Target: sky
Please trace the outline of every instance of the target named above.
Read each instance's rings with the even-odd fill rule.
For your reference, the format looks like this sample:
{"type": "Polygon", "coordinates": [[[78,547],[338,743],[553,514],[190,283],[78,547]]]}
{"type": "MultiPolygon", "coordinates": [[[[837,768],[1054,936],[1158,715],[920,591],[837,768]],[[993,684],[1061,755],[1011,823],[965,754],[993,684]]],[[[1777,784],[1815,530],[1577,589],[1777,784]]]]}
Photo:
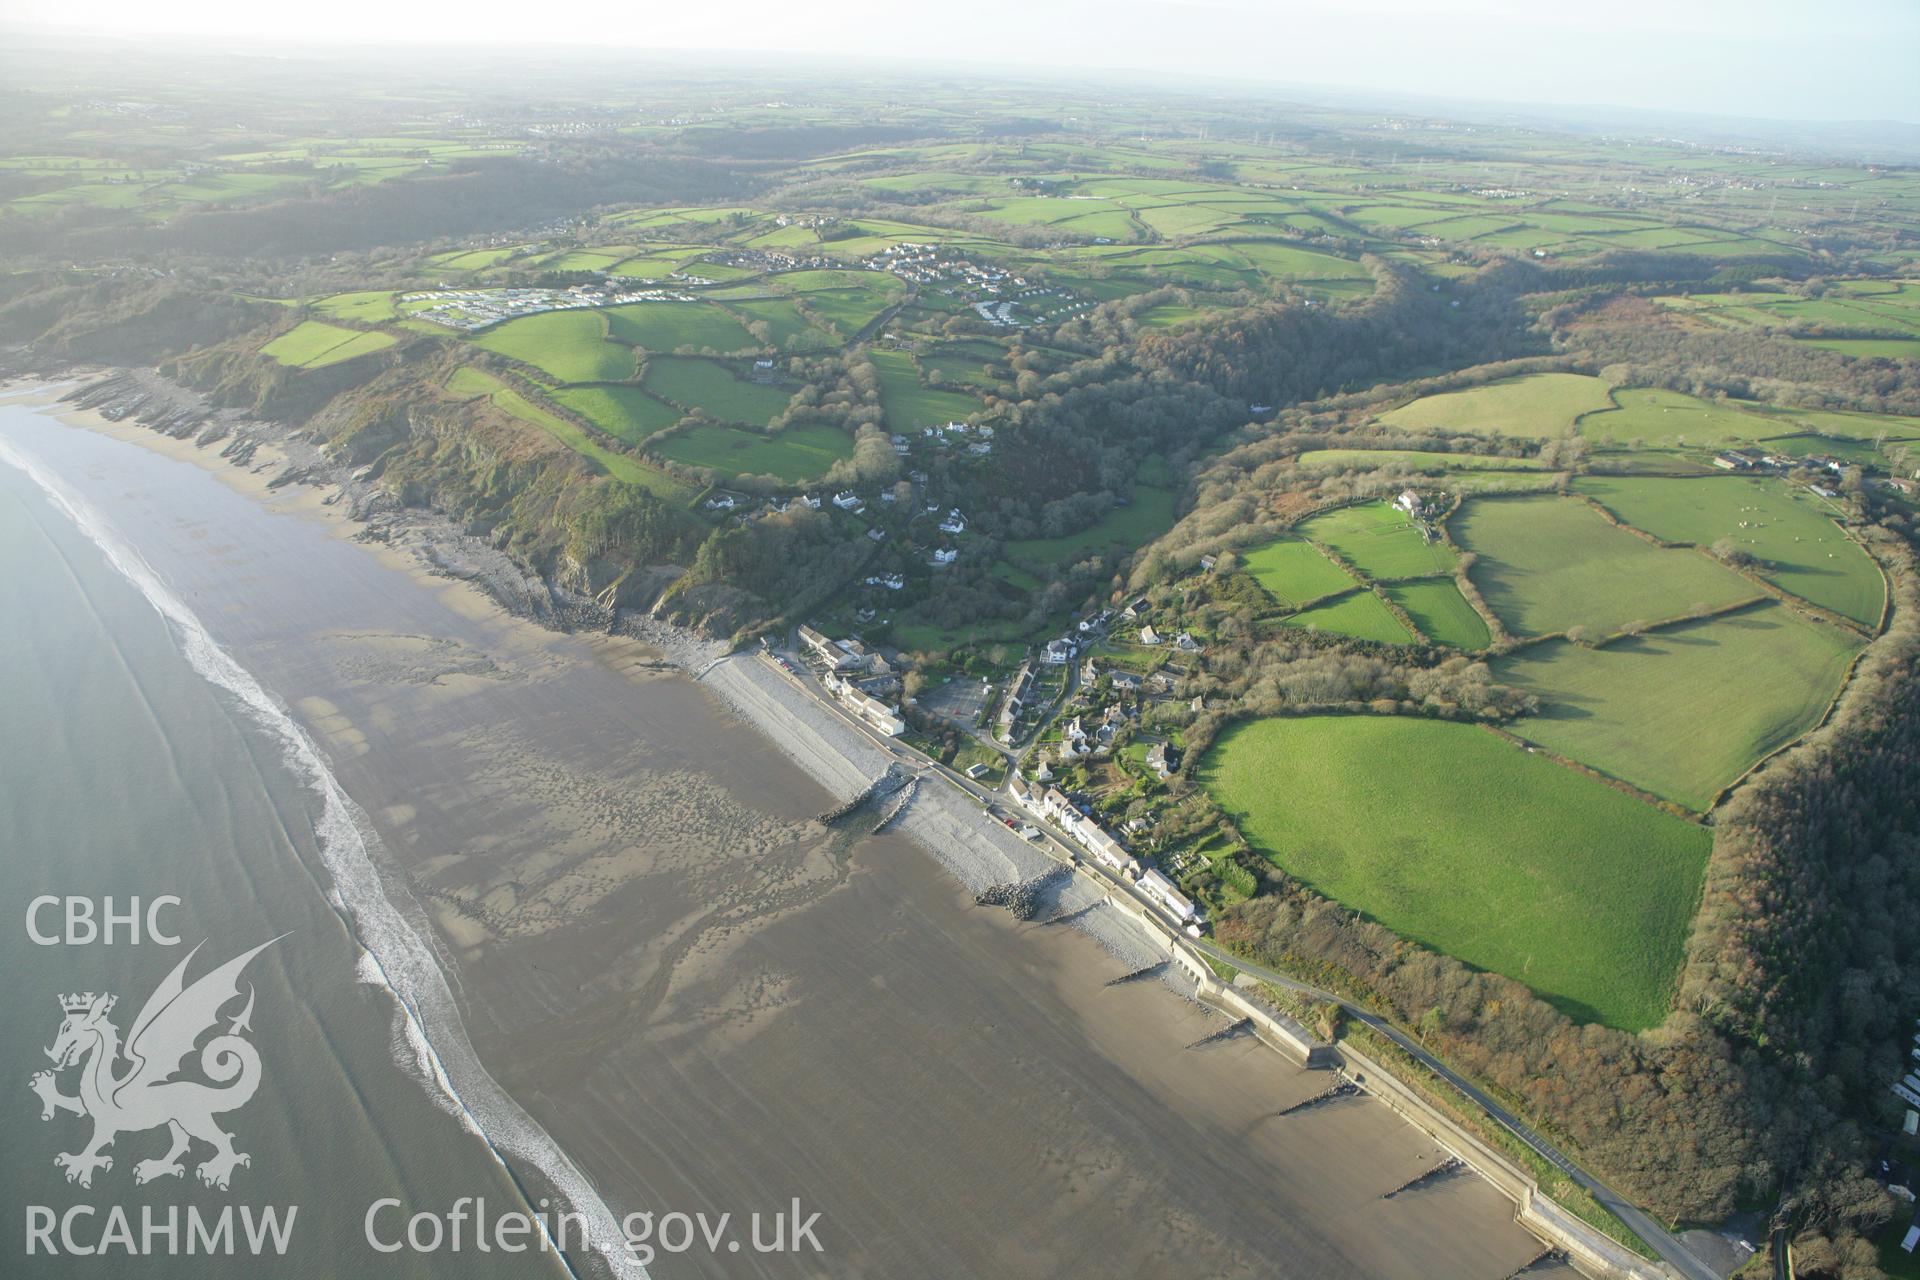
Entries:
{"type": "Polygon", "coordinates": [[[514,0],[328,0],[323,4],[243,0],[0,0],[0,21],[131,35],[149,32],[264,43],[589,44],[655,53],[693,51],[940,62],[971,70],[1090,72],[1140,71],[1185,78],[1225,78],[1283,88],[1314,85],[1492,102],[1635,108],[1776,119],[1920,121],[1920,0],[1316,0],[970,0],[942,5],[912,0],[574,0],[549,8],[514,0]]]}

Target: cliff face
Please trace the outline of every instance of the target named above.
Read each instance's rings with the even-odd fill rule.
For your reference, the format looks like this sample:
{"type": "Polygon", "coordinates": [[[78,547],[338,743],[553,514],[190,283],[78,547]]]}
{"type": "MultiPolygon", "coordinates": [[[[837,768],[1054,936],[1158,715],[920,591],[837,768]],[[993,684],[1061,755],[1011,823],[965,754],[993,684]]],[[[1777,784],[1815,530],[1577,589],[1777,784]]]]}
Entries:
{"type": "Polygon", "coordinates": [[[30,343],[50,354],[73,360],[132,365],[154,365],[180,353],[223,343],[284,316],[284,310],[271,304],[248,302],[228,295],[208,293],[149,274],[93,274],[46,272],[32,277],[32,283],[0,302],[0,341],[30,343]]]}
{"type": "Polygon", "coordinates": [[[542,429],[496,409],[487,396],[459,397],[443,389],[466,350],[429,335],[407,337],[381,351],[318,369],[293,368],[260,354],[261,346],[298,321],[284,307],[238,303],[178,308],[172,289],[68,284],[0,302],[0,336],[30,342],[43,354],[108,363],[154,362],[163,377],[202,394],[211,404],[291,425],[365,483],[376,485],[404,506],[439,513],[571,596],[591,600],[604,612],[642,611],[722,637],[778,614],[774,596],[745,574],[688,570],[715,531],[684,506],[608,476],[542,429]]]}

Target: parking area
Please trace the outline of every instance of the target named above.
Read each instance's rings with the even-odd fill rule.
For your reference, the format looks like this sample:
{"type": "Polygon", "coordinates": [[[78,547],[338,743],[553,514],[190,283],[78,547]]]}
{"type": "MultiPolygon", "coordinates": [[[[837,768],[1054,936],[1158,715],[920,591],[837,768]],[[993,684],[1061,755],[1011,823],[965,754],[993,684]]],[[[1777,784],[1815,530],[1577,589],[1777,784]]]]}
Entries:
{"type": "Polygon", "coordinates": [[[947,683],[927,689],[918,697],[919,705],[926,711],[971,727],[979,721],[993,695],[994,687],[991,683],[963,676],[956,676],[947,683]]]}

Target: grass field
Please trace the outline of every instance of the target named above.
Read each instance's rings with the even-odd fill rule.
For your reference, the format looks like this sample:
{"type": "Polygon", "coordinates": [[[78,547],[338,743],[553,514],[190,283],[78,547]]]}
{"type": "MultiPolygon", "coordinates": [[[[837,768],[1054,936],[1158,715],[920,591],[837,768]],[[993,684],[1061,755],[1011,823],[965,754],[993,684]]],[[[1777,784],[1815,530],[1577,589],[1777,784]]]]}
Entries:
{"type": "Polygon", "coordinates": [[[1570,434],[1580,415],[1609,407],[1606,382],[1598,378],[1572,373],[1541,373],[1507,379],[1481,386],[1423,397],[1380,416],[1381,423],[1406,430],[1444,430],[1474,434],[1492,434],[1541,438],[1570,434]]]}
{"type": "Polygon", "coordinates": [[[1129,505],[1115,508],[1093,526],[1075,533],[1053,538],[1032,539],[1007,543],[1005,549],[1009,556],[1057,565],[1099,554],[1117,546],[1131,550],[1165,533],[1174,523],[1176,494],[1170,489],[1136,483],[1129,505]]]}
{"type": "Polygon", "coordinates": [[[1486,622],[1465,598],[1451,577],[1390,584],[1385,589],[1390,598],[1408,613],[1423,634],[1432,641],[1471,651],[1486,648],[1491,639],[1486,622]]]}
{"type": "Polygon", "coordinates": [[[1582,477],[1575,488],[1603,504],[1620,519],[1670,542],[1691,542],[1707,548],[1727,538],[1762,562],[1762,574],[1784,589],[1825,608],[1870,626],[1878,625],[1884,602],[1884,578],[1873,559],[1837,527],[1818,498],[1777,480],[1721,476],[1693,479],[1654,477],[1582,477]]]}
{"type": "Polygon", "coordinates": [[[662,458],[687,465],[711,468],[731,475],[767,473],[791,484],[822,475],[834,462],[852,455],[852,441],[843,431],[821,424],[807,424],[769,433],[722,426],[703,425],[668,437],[649,446],[650,452],[662,458]]]}
{"type": "Polygon", "coordinates": [[[532,403],[518,391],[508,388],[493,393],[493,404],[512,416],[541,428],[572,450],[591,460],[613,478],[648,490],[669,501],[686,502],[693,496],[691,488],[680,481],[627,455],[608,449],[572,423],[532,403]]]}
{"type": "Polygon", "coordinates": [[[1657,389],[1625,389],[1614,392],[1618,407],[1589,414],[1580,420],[1580,435],[1600,446],[1625,446],[1637,440],[1652,448],[1680,447],[1715,448],[1759,440],[1782,432],[1779,426],[1767,418],[1679,393],[1657,389]]]}
{"type": "Polygon", "coordinates": [[[911,357],[900,351],[872,351],[869,357],[880,377],[880,398],[889,431],[907,434],[926,426],[942,425],[950,421],[962,420],[981,411],[983,404],[970,395],[925,387],[921,382],[911,357]]]}
{"type": "Polygon", "coordinates": [[[723,353],[759,349],[761,345],[736,317],[715,304],[683,302],[636,302],[605,309],[609,335],[615,340],[651,351],[670,352],[682,347],[723,353]]]}
{"type": "Polygon", "coordinates": [[[1549,495],[1474,499],[1450,522],[1454,539],[1480,557],[1469,572],[1489,605],[1515,635],[1543,635],[1583,626],[1595,640],[1633,622],[1654,622],[1684,616],[1697,606],[1716,608],[1760,595],[1754,586],[1696,550],[1659,548],[1611,524],[1580,500],[1549,495]]]}
{"type": "Polygon", "coordinates": [[[1899,338],[1866,339],[1806,339],[1804,344],[1859,358],[1920,360],[1920,338],[1903,339],[1899,338]]]}
{"type": "Polygon", "coordinates": [[[313,309],[330,317],[370,323],[384,322],[395,318],[395,293],[391,291],[365,291],[333,295],[313,302],[313,309]]]}
{"type": "Polygon", "coordinates": [[[1305,541],[1292,538],[1282,538],[1243,555],[1243,566],[1277,601],[1285,605],[1296,606],[1354,586],[1354,581],[1343,569],[1305,541]]]}
{"type": "Polygon", "coordinates": [[[392,346],[395,339],[389,334],[348,329],[312,320],[304,321],[293,329],[269,342],[261,348],[261,353],[284,365],[315,370],[392,346]]]}
{"type": "Polygon", "coordinates": [[[1542,470],[1542,465],[1537,459],[1475,454],[1409,450],[1320,449],[1305,451],[1299,455],[1298,462],[1301,467],[1335,469],[1346,468],[1374,470],[1398,467],[1417,472],[1434,472],[1454,470],[1542,470]]]}
{"type": "Polygon", "coordinates": [[[690,408],[699,408],[719,422],[764,426],[787,406],[792,394],[788,389],[743,381],[724,366],[701,358],[654,357],[648,361],[643,385],[654,394],[690,408]]]}
{"type": "Polygon", "coordinates": [[[460,398],[471,398],[483,395],[489,395],[505,386],[499,379],[479,369],[469,366],[461,366],[452,372],[445,385],[448,392],[460,398]]]}
{"type": "Polygon", "coordinates": [[[1780,424],[1780,435],[1810,431],[1815,435],[1869,442],[1884,437],[1890,440],[1920,439],[1920,417],[1800,408],[1773,408],[1769,415],[1780,424]]]}
{"type": "Polygon", "coordinates": [[[1299,524],[1299,534],[1329,547],[1373,579],[1407,578],[1452,572],[1455,557],[1452,547],[1441,541],[1428,542],[1420,528],[1403,513],[1381,501],[1340,508],[1299,524]]]}
{"type": "Polygon", "coordinates": [[[472,341],[484,348],[533,366],[564,382],[617,381],[632,378],[636,365],[633,351],[604,339],[602,312],[595,310],[579,309],[544,313],[510,320],[478,334],[472,341]]]}
{"type": "Polygon", "coordinates": [[[812,325],[798,312],[792,300],[785,298],[758,298],[727,301],[727,308],[752,322],[766,324],[769,344],[782,350],[800,351],[815,350],[835,345],[835,339],[831,335],[812,325]]]}
{"type": "Polygon", "coordinates": [[[1407,644],[1414,640],[1403,624],[1381,600],[1369,590],[1363,590],[1304,610],[1285,619],[1286,625],[1347,635],[1359,639],[1391,644],[1407,644]]]}
{"type": "Polygon", "coordinates": [[[1518,651],[1493,663],[1496,679],[1539,694],[1543,711],[1513,726],[1521,736],[1657,795],[1700,810],[1755,762],[1816,724],[1862,641],[1837,627],[1804,620],[1772,602],[1727,617],[1680,625],[1641,637],[1623,639],[1596,649],[1557,640],[1518,651]]]}
{"type": "Polygon", "coordinates": [[[1291,875],[1410,939],[1523,982],[1575,1018],[1638,1031],[1661,1021],[1698,899],[1710,833],[1472,726],[1395,717],[1307,717],[1264,720],[1229,729],[1203,760],[1200,777],[1255,844],[1291,875]]]}
{"type": "Polygon", "coordinates": [[[635,387],[615,385],[591,385],[560,388],[552,393],[552,398],[565,407],[588,419],[599,429],[616,438],[636,445],[658,431],[679,421],[682,416],[680,412],[635,387]]]}

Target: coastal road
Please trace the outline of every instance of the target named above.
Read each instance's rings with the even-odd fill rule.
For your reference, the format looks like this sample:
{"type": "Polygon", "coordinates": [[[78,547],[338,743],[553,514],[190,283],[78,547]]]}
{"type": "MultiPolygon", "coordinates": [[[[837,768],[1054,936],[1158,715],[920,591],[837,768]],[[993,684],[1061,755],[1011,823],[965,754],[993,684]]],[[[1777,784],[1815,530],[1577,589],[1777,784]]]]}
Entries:
{"type": "Polygon", "coordinates": [[[1255,977],[1264,982],[1340,1006],[1348,1016],[1378,1032],[1443,1079],[1539,1155],[1567,1175],[1643,1239],[1666,1262],[1688,1280],[1723,1280],[1720,1274],[1695,1257],[1677,1238],[1598,1178],[1582,1169],[1486,1092],[1455,1071],[1385,1019],[1341,997],[1255,963],[1203,939],[1189,943],[1205,955],[1255,977]]]}
{"type": "MultiPolygon", "coordinates": [[[[1342,997],[1236,955],[1205,939],[1180,939],[1206,956],[1275,986],[1339,1005],[1347,1015],[1381,1034],[1442,1079],[1526,1145],[1583,1188],[1645,1241],[1674,1272],[1688,1280],[1725,1280],[1719,1273],[1694,1256],[1678,1239],[1600,1179],[1583,1169],[1490,1095],[1451,1068],[1386,1019],[1342,997]]],[[[895,739],[884,737],[805,677],[783,672],[793,684],[810,694],[841,721],[860,731],[896,758],[913,763],[969,794],[986,808],[1003,794],[990,791],[895,739]]],[[[1061,861],[1076,866],[1161,919],[1168,919],[1158,906],[1138,894],[1129,882],[1105,874],[1091,863],[1077,858],[1072,841],[1039,814],[1030,818],[1049,839],[1048,852],[1061,861]]],[[[1167,927],[1179,937],[1177,923],[1167,927]]]]}

